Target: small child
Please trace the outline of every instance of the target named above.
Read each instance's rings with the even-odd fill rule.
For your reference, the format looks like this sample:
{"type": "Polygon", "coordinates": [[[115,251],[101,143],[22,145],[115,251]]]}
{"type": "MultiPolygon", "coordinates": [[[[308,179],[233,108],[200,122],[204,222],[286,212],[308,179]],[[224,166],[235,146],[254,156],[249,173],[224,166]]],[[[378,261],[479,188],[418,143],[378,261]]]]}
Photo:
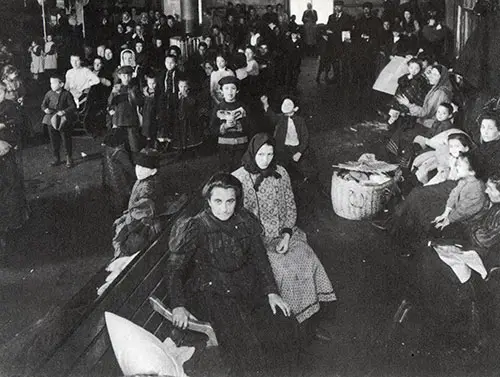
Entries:
{"type": "Polygon", "coordinates": [[[129,145],[131,152],[137,152],[141,150],[141,136],[139,131],[142,121],[142,116],[139,112],[139,106],[141,108],[143,99],[141,94],[138,90],[132,83],[133,68],[129,66],[122,66],[116,71],[121,83],[115,84],[108,100],[108,111],[112,118],[112,123],[113,127],[124,127],[127,131],[129,145]]]}
{"type": "MultiPolygon", "coordinates": [[[[398,86],[394,98],[405,96],[412,103],[422,106],[426,95],[430,88],[425,77],[422,73],[422,62],[416,58],[412,58],[407,63],[409,73],[400,77],[398,80],[398,86]]],[[[395,98],[391,104],[391,109],[398,111],[399,113],[408,114],[409,110],[407,106],[401,105],[395,98]]]]}
{"type": "Polygon", "coordinates": [[[190,94],[190,81],[185,77],[180,77],[178,83],[179,90],[178,95],[178,101],[176,107],[176,118],[174,124],[172,145],[174,149],[178,150],[180,154],[191,148],[201,145],[203,141],[203,130],[200,126],[199,112],[196,99],[190,94]]]}
{"type": "Polygon", "coordinates": [[[456,163],[457,159],[461,153],[466,153],[470,151],[472,147],[472,142],[468,135],[457,129],[450,129],[437,136],[433,139],[433,143],[436,143],[435,150],[423,153],[416,158],[413,165],[416,170],[415,174],[418,180],[426,186],[440,183],[449,180],[456,180],[456,163]],[[437,168],[437,174],[430,180],[428,180],[428,174],[437,168]],[[447,138],[447,143],[441,143],[438,139],[447,138]]]}
{"type": "Polygon", "coordinates": [[[221,170],[227,172],[231,172],[241,166],[241,159],[247,148],[249,132],[249,123],[247,110],[245,105],[239,101],[236,97],[239,91],[239,80],[233,76],[226,76],[219,80],[219,84],[223,95],[223,100],[214,107],[211,122],[211,128],[218,137],[218,151],[221,170]]]}
{"type": "Polygon", "coordinates": [[[45,114],[42,121],[43,124],[48,126],[51,143],[55,159],[50,166],[57,166],[61,164],[60,154],[61,140],[66,152],[66,167],[71,168],[73,164],[72,157],[72,122],[76,107],[71,93],[64,89],[64,82],[61,76],[53,75],[50,78],[50,85],[51,89],[46,93],[41,105],[41,109],[45,114]]]}
{"type": "Polygon", "coordinates": [[[28,50],[31,56],[31,61],[30,70],[33,76],[32,76],[34,80],[39,80],[39,74],[44,73],[44,54],[43,49],[38,41],[39,40],[33,40],[30,47],[28,50]]]}
{"type": "Polygon", "coordinates": [[[157,80],[155,74],[152,72],[148,72],[145,76],[146,81],[146,85],[143,89],[144,102],[142,110],[143,121],[142,126],[142,134],[146,139],[148,147],[154,147],[156,139],[157,131],[156,106],[156,100],[155,96],[156,92],[157,80]]]}
{"type": "Polygon", "coordinates": [[[303,180],[316,178],[317,173],[312,162],[312,152],[309,148],[309,135],[306,123],[304,118],[296,114],[299,109],[290,98],[285,98],[282,103],[281,108],[282,114],[276,115],[269,105],[268,97],[264,95],[261,99],[265,113],[270,119],[274,126],[274,136],[276,143],[275,151],[277,162],[288,170],[291,175],[296,172],[302,175],[303,180]]]}
{"type": "Polygon", "coordinates": [[[462,154],[457,158],[456,165],[456,171],[458,182],[457,186],[452,190],[447,201],[445,210],[442,215],[438,216],[431,222],[435,224],[435,229],[442,229],[452,223],[465,222],[469,221],[484,208],[485,208],[488,202],[485,192],[485,184],[476,177],[476,170],[475,163],[471,156],[467,154],[462,154]]]}
{"type": "Polygon", "coordinates": [[[44,63],[44,69],[48,75],[52,75],[56,71],[58,67],[57,62],[58,57],[57,53],[56,46],[53,40],[53,36],[49,33],[46,38],[44,49],[45,56],[44,63]]]}

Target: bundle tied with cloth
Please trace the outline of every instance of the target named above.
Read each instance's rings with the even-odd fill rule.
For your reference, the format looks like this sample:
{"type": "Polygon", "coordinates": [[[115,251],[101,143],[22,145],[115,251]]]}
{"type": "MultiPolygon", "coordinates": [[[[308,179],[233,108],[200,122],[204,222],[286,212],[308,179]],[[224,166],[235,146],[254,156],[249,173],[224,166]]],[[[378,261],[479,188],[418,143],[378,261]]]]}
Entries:
{"type": "Polygon", "coordinates": [[[394,178],[398,170],[398,166],[382,161],[377,160],[373,154],[364,154],[356,161],[352,161],[338,164],[332,166],[336,169],[332,177],[331,195],[333,208],[336,214],[347,219],[357,220],[366,219],[371,217],[381,210],[386,201],[390,198],[396,180],[394,178]]]}

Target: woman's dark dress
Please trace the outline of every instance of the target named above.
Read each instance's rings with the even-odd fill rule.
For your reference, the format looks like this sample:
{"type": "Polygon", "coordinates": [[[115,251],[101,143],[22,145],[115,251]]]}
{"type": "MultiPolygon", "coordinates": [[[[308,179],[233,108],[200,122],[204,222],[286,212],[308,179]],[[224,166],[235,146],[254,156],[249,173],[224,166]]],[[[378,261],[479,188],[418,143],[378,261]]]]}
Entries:
{"type": "Polygon", "coordinates": [[[290,375],[297,360],[296,345],[296,321],[283,316],[279,308],[276,311],[280,314],[273,315],[266,295],[278,292],[264,246],[260,238],[262,230],[258,222],[250,213],[243,209],[236,213],[228,221],[220,221],[212,215],[210,210],[206,209],[186,222],[178,224],[172,231],[170,243],[170,254],[166,275],[168,281],[171,308],[185,307],[198,318],[210,322],[213,326],[227,362],[231,366],[233,374],[239,376],[254,373],[260,375],[290,375]]]}
{"type": "Polygon", "coordinates": [[[16,104],[9,100],[4,100],[0,105],[0,123],[4,123],[6,127],[0,130],[0,140],[5,141],[11,145],[12,147],[8,153],[0,157],[0,233],[22,226],[25,221],[28,217],[28,206],[25,194],[20,145],[21,131],[20,133],[21,121],[20,114],[17,109],[16,104]]]}

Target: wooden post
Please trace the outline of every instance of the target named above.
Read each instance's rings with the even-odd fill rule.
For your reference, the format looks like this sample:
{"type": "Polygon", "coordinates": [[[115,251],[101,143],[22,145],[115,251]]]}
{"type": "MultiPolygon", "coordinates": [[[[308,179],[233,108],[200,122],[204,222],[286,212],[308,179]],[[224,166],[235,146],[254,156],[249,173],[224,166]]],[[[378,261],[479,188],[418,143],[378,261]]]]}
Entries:
{"type": "Polygon", "coordinates": [[[42,10],[42,17],[43,25],[44,41],[48,40],[47,39],[46,21],[45,12],[45,4],[44,6],[45,0],[38,0],[41,2],[42,10]]]}

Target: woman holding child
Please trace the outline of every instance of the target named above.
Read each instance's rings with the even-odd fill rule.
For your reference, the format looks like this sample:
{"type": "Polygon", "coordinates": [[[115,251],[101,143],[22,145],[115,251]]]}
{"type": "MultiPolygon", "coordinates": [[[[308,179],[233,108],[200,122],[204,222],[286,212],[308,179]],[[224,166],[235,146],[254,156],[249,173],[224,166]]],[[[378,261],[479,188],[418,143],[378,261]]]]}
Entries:
{"type": "Polygon", "coordinates": [[[481,144],[470,155],[471,144],[467,145],[466,139],[453,134],[448,137],[448,142],[451,157],[456,157],[456,165],[450,167],[448,179],[439,184],[415,188],[401,205],[397,208],[388,228],[394,236],[403,241],[405,247],[411,247],[414,241],[418,241],[430,233],[433,227],[432,221],[437,219],[438,225],[444,220],[435,218],[449,206],[445,203],[449,200],[458,203],[460,209],[455,213],[461,215],[454,221],[459,222],[473,219],[478,212],[484,208],[484,190],[478,181],[499,171],[500,161],[500,131],[498,127],[498,122],[495,116],[485,114],[481,120],[481,144]],[[470,191],[459,191],[465,187],[470,188],[470,191]]]}

